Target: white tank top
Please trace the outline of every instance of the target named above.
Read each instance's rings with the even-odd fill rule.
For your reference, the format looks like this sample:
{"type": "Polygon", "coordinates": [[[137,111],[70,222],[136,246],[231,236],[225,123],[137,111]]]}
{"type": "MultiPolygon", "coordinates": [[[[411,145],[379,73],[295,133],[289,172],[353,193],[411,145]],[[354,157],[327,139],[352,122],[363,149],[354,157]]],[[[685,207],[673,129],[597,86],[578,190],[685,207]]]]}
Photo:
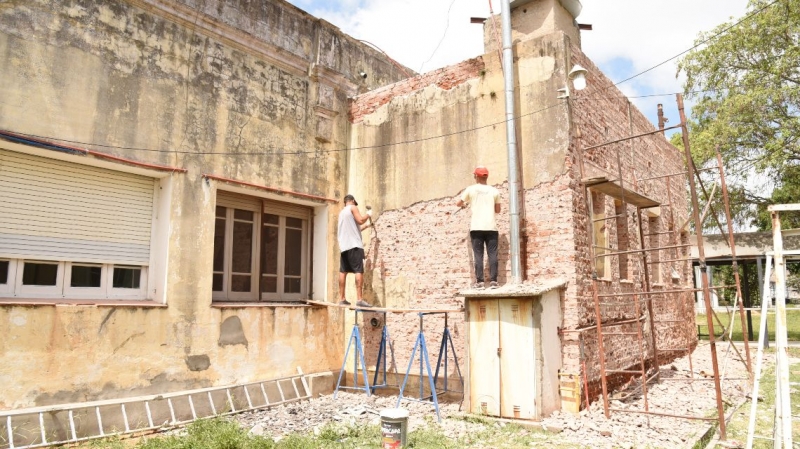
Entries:
{"type": "Polygon", "coordinates": [[[363,248],[361,232],[353,214],[351,209],[351,205],[347,205],[339,214],[338,221],[338,241],[341,253],[354,248],[363,248]]]}

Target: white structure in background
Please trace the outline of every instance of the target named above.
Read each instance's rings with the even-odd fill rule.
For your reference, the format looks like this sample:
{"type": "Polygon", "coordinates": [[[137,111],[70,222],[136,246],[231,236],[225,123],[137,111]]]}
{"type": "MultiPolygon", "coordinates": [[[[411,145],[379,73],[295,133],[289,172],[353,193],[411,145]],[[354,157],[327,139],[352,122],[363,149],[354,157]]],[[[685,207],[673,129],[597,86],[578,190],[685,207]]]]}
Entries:
{"type": "MultiPolygon", "coordinates": [[[[785,256],[794,257],[800,256],[800,249],[784,250],[784,238],[781,227],[779,211],[800,211],[800,204],[769,205],[768,210],[771,214],[773,231],[773,251],[766,254],[766,275],[764,281],[765,294],[772,279],[771,268],[774,258],[775,278],[775,335],[776,339],[775,358],[775,396],[774,421],[772,437],[773,447],[777,449],[792,449],[792,419],[789,375],[791,362],[788,356],[788,347],[786,323],[786,285],[785,256]]],[[[759,385],[764,355],[764,339],[760,338],[759,343],[752,391],[750,395],[752,400],[746,445],[746,449],[752,449],[755,434],[755,426],[758,407],[759,385]]],[[[762,301],[762,309],[759,335],[766,335],[768,302],[762,301]]]]}
{"type": "MultiPolygon", "coordinates": [[[[694,266],[694,278],[695,288],[698,289],[695,296],[695,308],[697,313],[705,313],[704,294],[702,290],[700,266],[694,266]]],[[[716,290],[711,290],[711,304],[713,309],[719,308],[719,297],[716,290]]],[[[707,266],[706,269],[709,282],[709,287],[714,287],[713,276],[713,266],[707,266]]]]}

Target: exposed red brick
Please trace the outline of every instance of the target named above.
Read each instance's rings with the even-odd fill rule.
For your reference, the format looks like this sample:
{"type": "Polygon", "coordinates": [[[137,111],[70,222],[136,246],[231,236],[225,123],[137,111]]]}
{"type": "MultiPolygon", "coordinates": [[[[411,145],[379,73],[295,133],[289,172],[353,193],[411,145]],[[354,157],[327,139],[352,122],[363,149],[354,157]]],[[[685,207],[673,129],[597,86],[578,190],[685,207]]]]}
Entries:
{"type": "Polygon", "coordinates": [[[407,95],[431,85],[435,85],[444,90],[448,90],[480,75],[481,71],[486,68],[482,57],[477,57],[460,63],[423,74],[395,83],[359,96],[353,99],[348,113],[348,117],[351,123],[358,123],[362,121],[363,117],[372,113],[381,106],[388,103],[395,97],[407,95]]]}

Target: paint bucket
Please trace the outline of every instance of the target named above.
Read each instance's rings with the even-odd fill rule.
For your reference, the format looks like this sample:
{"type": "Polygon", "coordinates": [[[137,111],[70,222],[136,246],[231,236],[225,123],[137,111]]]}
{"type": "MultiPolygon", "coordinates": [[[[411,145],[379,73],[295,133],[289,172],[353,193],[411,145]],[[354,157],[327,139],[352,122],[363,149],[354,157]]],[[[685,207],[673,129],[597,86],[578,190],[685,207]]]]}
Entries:
{"type": "Polygon", "coordinates": [[[380,413],[381,424],[382,446],[383,449],[398,449],[406,446],[407,442],[407,426],[409,414],[407,410],[399,408],[393,409],[383,409],[380,413]]]}

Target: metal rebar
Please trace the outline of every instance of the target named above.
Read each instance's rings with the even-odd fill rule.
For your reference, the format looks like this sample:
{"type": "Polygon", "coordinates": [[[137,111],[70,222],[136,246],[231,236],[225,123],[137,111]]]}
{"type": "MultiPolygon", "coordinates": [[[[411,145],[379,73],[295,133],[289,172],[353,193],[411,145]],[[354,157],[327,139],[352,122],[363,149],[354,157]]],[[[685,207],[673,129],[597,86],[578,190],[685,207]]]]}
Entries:
{"type": "Polygon", "coordinates": [[[690,244],[683,244],[681,245],[676,245],[654,248],[646,248],[635,250],[621,251],[610,253],[605,253],[601,255],[595,256],[595,258],[613,256],[625,254],[642,253],[652,251],[658,251],[676,248],[681,248],[693,246],[690,244]]]}
{"type": "Polygon", "coordinates": [[[670,174],[660,175],[644,178],[640,178],[639,181],[645,181],[658,179],[671,177],[676,176],[686,175],[687,171],[681,171],[683,172],[672,173],[670,174]]]}
{"type": "Polygon", "coordinates": [[[728,191],[725,179],[725,175],[721,155],[717,146],[716,150],[717,162],[719,169],[723,200],[726,217],[728,231],[729,245],[731,251],[732,263],[738,300],[739,311],[742,324],[742,331],[747,362],[747,370],[752,375],[752,367],[748,337],[748,327],[745,314],[743,307],[743,300],[736,253],[736,249],[728,191]]]}
{"type": "Polygon", "coordinates": [[[694,162],[692,158],[686,118],[684,109],[683,98],[682,94],[677,94],[677,100],[681,123],[683,144],[687,169],[690,173],[687,177],[689,181],[691,199],[693,207],[692,214],[695,225],[699,260],[701,269],[701,284],[704,290],[704,300],[707,312],[707,319],[709,334],[709,341],[712,365],[715,379],[715,388],[720,438],[723,441],[727,440],[725,417],[723,406],[715,339],[713,329],[714,324],[711,315],[712,310],[710,299],[708,276],[706,269],[703,236],[703,226],[699,214],[699,207],[694,177],[690,174],[694,172],[694,162]]]}
{"type": "MultiPolygon", "coordinates": [[[[656,130],[658,131],[653,131],[636,135],[630,136],[615,140],[606,142],[596,145],[587,147],[582,150],[587,151],[609,145],[625,141],[658,133],[662,132],[662,130],[656,130]]],[[[666,128],[663,130],[667,130],[676,129],[682,125],[676,125],[671,127],[666,128]]]]}
{"type": "Polygon", "coordinates": [[[596,326],[598,338],[598,348],[600,361],[601,379],[603,398],[604,411],[606,418],[610,417],[606,375],[605,362],[605,357],[603,341],[603,337],[601,316],[597,291],[596,278],[592,279],[592,289],[595,306],[595,310],[597,322],[596,326]]]}
{"type": "Polygon", "coordinates": [[[646,414],[656,416],[670,417],[674,418],[694,420],[713,421],[717,421],[717,418],[711,418],[695,416],[687,415],[680,415],[663,413],[657,412],[636,410],[624,409],[611,409],[612,411],[619,412],[627,413],[646,414]]]}

